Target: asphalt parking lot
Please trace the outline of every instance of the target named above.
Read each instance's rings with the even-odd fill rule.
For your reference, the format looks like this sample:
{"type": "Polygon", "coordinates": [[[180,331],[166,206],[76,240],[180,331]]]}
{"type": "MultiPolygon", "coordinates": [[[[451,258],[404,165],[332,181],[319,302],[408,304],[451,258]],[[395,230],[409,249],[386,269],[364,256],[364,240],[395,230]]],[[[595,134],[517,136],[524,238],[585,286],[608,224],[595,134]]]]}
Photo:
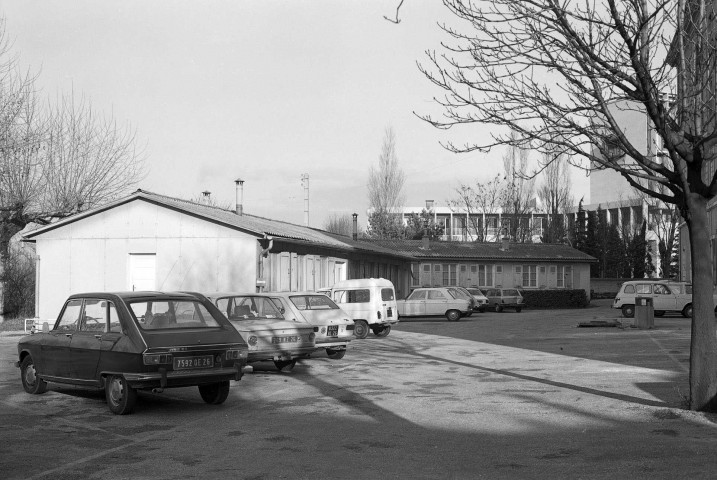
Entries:
{"type": "Polygon", "coordinates": [[[717,416],[683,410],[688,389],[689,321],[678,316],[658,317],[652,330],[637,330],[626,320],[621,327],[577,328],[578,322],[619,319],[619,313],[608,308],[609,301],[599,301],[587,309],[476,314],[453,324],[442,319],[420,319],[403,321],[386,337],[353,341],[343,360],[331,360],[322,354],[300,364],[290,373],[277,373],[270,365],[234,383],[226,404],[215,406],[204,404],[195,388],[167,390],[162,394],[142,393],[133,415],[115,416],[108,411],[101,392],[54,386],[44,396],[30,396],[22,390],[15,362],[17,335],[0,335],[0,470],[3,478],[125,478],[140,479],[217,478],[260,479],[357,478],[465,479],[480,478],[714,478],[717,416]]]}

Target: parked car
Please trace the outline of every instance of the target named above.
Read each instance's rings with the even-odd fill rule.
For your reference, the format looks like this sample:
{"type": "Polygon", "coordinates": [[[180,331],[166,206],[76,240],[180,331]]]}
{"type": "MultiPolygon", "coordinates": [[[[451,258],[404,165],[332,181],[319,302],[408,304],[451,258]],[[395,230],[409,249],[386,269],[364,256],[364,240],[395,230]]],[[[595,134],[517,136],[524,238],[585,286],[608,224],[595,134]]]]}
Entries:
{"type": "Polygon", "coordinates": [[[42,332],[22,337],[18,344],[18,362],[24,391],[33,394],[45,393],[49,381],[104,389],[108,407],[115,414],[128,414],[135,407],[138,389],[158,392],[174,387],[198,386],[202,399],[209,404],[222,404],[228,397],[231,379],[238,380],[253,367],[246,367],[248,348],[241,336],[210,302],[184,293],[125,292],[121,293],[86,293],[73,295],[68,298],[52,328],[46,322],[42,332]]]}
{"type": "Polygon", "coordinates": [[[315,340],[317,327],[304,323],[300,323],[286,320],[281,311],[271,299],[261,295],[236,293],[214,293],[205,295],[228,319],[248,344],[248,362],[273,361],[279,371],[293,369],[298,359],[307,357],[316,349],[315,340]]]}
{"type": "Polygon", "coordinates": [[[472,310],[470,301],[464,298],[457,298],[453,292],[448,288],[443,287],[429,288],[422,287],[414,290],[405,300],[401,300],[397,302],[400,317],[435,316],[445,316],[450,321],[458,321],[463,316],[473,311],[472,310]]]}
{"type": "Polygon", "coordinates": [[[464,298],[470,302],[470,311],[464,316],[471,316],[474,310],[476,310],[476,303],[475,299],[471,293],[464,287],[455,286],[453,287],[448,287],[454,295],[458,298],[464,298]]]}
{"type": "Polygon", "coordinates": [[[525,305],[522,295],[519,290],[512,288],[492,288],[485,291],[485,295],[488,299],[487,308],[492,308],[497,312],[501,312],[507,308],[513,309],[520,314],[525,305]]]}
{"type": "MultiPolygon", "coordinates": [[[[692,318],[692,284],[667,280],[640,279],[624,282],[621,286],[614,300],[612,307],[621,310],[624,317],[631,318],[635,315],[635,297],[642,297],[651,298],[655,316],[662,316],[667,312],[680,312],[684,318],[692,318]]],[[[714,298],[717,306],[717,293],[714,298]]]]}
{"type": "Polygon", "coordinates": [[[316,350],[324,349],[329,357],[333,359],[340,359],[344,357],[348,344],[354,337],[354,323],[343,310],[338,307],[327,295],[314,292],[276,292],[270,293],[256,294],[269,296],[287,320],[306,323],[318,328],[315,340],[316,350]]]}
{"type": "Polygon", "coordinates": [[[355,324],[354,335],[361,339],[366,338],[370,328],[376,337],[385,337],[391,332],[391,326],[399,322],[399,315],[394,286],[391,281],[381,278],[370,278],[368,279],[354,279],[337,282],[331,289],[331,296],[335,303],[353,319],[355,324]]]}
{"type": "Polygon", "coordinates": [[[484,294],[482,290],[476,287],[468,287],[467,290],[473,297],[475,301],[474,309],[480,312],[484,312],[486,308],[488,300],[484,294]]]}

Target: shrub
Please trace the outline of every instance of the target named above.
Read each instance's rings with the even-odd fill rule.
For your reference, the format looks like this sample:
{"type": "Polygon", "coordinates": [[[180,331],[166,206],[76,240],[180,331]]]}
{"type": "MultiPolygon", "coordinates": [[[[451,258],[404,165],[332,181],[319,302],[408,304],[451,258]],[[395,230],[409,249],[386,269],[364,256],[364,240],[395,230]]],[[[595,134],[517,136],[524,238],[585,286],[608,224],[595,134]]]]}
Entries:
{"type": "Polygon", "coordinates": [[[546,290],[543,289],[539,290],[520,290],[527,308],[533,308],[537,309],[546,308],[585,308],[589,303],[587,297],[583,289],[576,289],[568,290],[564,289],[546,290]]]}

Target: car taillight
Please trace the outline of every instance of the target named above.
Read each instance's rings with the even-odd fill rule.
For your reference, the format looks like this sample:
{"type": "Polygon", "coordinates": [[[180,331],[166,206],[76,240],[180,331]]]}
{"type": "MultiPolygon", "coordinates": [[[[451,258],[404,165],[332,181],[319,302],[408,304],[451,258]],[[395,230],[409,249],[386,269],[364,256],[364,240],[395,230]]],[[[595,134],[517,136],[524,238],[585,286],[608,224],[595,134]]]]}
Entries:
{"type": "Polygon", "coordinates": [[[380,320],[382,317],[381,313],[379,310],[377,313],[377,318],[380,320]]]}
{"type": "Polygon", "coordinates": [[[311,332],[309,336],[309,340],[312,341],[314,341],[316,336],[314,332],[311,332]]]}
{"type": "Polygon", "coordinates": [[[225,356],[226,360],[233,360],[241,358],[241,351],[239,350],[227,350],[225,356]]]}
{"type": "Polygon", "coordinates": [[[172,363],[172,354],[143,354],[143,361],[144,365],[151,365],[168,364],[172,363]]]}

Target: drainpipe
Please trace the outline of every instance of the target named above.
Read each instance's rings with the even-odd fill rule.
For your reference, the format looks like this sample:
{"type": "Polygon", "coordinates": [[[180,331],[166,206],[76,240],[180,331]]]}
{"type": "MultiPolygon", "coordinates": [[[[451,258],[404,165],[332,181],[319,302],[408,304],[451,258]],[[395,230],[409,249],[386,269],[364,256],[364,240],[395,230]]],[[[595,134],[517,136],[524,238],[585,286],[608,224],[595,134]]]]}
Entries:
{"type": "Polygon", "coordinates": [[[357,220],[358,214],[356,213],[352,213],[353,221],[352,239],[357,241],[358,235],[358,231],[357,220]]]}
{"type": "Polygon", "coordinates": [[[266,281],[264,277],[264,258],[268,257],[268,255],[273,246],[273,237],[266,234],[264,234],[264,238],[258,240],[261,248],[257,261],[257,292],[262,292],[266,285],[266,281]]]}

